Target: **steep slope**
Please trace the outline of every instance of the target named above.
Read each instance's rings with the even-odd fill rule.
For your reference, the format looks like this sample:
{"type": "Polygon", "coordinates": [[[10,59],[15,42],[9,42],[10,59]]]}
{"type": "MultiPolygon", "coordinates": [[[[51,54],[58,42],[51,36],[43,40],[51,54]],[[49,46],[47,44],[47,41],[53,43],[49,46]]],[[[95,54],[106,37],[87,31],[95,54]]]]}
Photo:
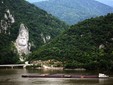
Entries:
{"type": "Polygon", "coordinates": [[[35,5],[47,11],[47,12],[52,14],[53,15],[66,22],[69,24],[74,24],[85,19],[101,15],[105,15],[105,14],[113,12],[113,8],[104,4],[101,3],[94,0],[47,0],[49,1],[45,1],[34,3],[35,5]]]}
{"type": "MultiPolygon", "coordinates": [[[[11,60],[16,54],[18,52],[21,57],[29,53],[33,50],[37,48],[37,49],[44,44],[45,44],[49,41],[55,37],[67,28],[67,25],[63,22],[60,21],[51,15],[44,11],[29,3],[24,0],[1,0],[0,3],[0,64],[3,63],[12,63],[8,61],[11,60]],[[15,50],[13,50],[17,48],[17,51],[15,50]],[[3,62],[2,62],[3,60],[5,61],[3,62]],[[5,62],[6,59],[7,62],[5,62]]],[[[21,59],[23,59],[22,57],[21,59]]]]}
{"type": "Polygon", "coordinates": [[[107,16],[103,16],[95,18],[88,19],[84,21],[79,23],[76,25],[71,26],[71,28],[58,37],[50,43],[47,45],[43,47],[39,50],[33,53],[31,58],[31,60],[33,59],[37,60],[36,59],[40,60],[39,59],[45,60],[52,59],[56,59],[61,61],[64,62],[64,66],[66,67],[73,68],[77,67],[78,68],[83,67],[81,68],[96,69],[104,69],[106,70],[111,69],[109,70],[113,69],[113,33],[113,14],[108,14],[107,16]]]}

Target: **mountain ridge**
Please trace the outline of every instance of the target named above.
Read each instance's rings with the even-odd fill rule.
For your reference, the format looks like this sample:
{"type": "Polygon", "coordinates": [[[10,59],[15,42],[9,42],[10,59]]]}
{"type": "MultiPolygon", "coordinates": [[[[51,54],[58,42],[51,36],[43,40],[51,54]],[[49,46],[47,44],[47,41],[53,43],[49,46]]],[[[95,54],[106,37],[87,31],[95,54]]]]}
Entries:
{"type": "Polygon", "coordinates": [[[58,1],[54,0],[50,0],[48,1],[44,1],[35,3],[33,3],[37,6],[47,11],[47,12],[52,14],[53,15],[66,22],[69,24],[74,24],[85,19],[98,16],[100,15],[104,15],[110,12],[113,12],[113,8],[104,4],[101,3],[97,1],[91,0],[85,0],[87,1],[81,0],[56,0],[58,1]]]}

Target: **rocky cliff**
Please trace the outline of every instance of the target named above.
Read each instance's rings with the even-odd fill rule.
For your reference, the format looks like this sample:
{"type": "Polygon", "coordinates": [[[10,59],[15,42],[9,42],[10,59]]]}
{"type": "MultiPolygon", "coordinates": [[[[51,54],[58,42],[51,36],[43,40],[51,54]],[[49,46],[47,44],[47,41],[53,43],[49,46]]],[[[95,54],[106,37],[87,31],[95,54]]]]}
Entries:
{"type": "Polygon", "coordinates": [[[44,11],[29,3],[24,0],[1,0],[0,3],[0,64],[8,63],[16,63],[17,58],[19,56],[20,60],[22,61],[26,59],[25,56],[31,52],[37,49],[43,45],[50,41],[66,29],[69,27],[63,22],[59,20],[53,16],[44,11]],[[43,37],[42,35],[43,33],[43,37]],[[18,56],[16,57],[14,56],[18,56]]]}

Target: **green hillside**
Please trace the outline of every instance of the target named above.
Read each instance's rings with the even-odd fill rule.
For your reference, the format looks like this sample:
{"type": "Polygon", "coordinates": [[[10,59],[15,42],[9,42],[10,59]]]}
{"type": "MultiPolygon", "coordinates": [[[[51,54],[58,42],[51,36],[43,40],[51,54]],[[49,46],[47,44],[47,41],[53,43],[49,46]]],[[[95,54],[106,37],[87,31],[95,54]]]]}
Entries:
{"type": "Polygon", "coordinates": [[[84,20],[88,18],[94,17],[102,15],[106,15],[107,13],[111,13],[113,12],[113,8],[109,6],[106,5],[94,0],[50,0],[46,1],[38,2],[34,3],[36,6],[41,8],[45,10],[49,13],[50,13],[55,16],[71,25],[79,22],[80,21],[84,20]]]}
{"type": "Polygon", "coordinates": [[[44,46],[40,49],[33,53],[29,59],[30,60],[42,60],[55,59],[64,62],[64,66],[67,68],[82,68],[91,69],[112,70],[113,68],[113,14],[109,14],[105,16],[102,16],[94,18],[88,19],[84,21],[70,27],[70,29],[65,32],[58,37],[47,45],[44,46]]]}
{"type": "Polygon", "coordinates": [[[30,40],[29,41],[31,44],[31,51],[32,51],[39,48],[41,46],[45,44],[41,36],[42,33],[44,37],[49,36],[51,37],[51,40],[62,32],[69,27],[63,22],[62,22],[53,16],[44,11],[29,3],[24,0],[3,0],[1,1],[0,2],[0,35],[0,64],[9,63],[15,63],[17,62],[17,58],[15,56],[17,56],[18,58],[17,52],[13,49],[15,49],[14,42],[15,42],[19,32],[20,24],[22,23],[28,28],[30,37],[29,35],[30,40]],[[14,59],[13,58],[14,56],[14,59]],[[16,61],[15,59],[16,58],[16,61]]]}

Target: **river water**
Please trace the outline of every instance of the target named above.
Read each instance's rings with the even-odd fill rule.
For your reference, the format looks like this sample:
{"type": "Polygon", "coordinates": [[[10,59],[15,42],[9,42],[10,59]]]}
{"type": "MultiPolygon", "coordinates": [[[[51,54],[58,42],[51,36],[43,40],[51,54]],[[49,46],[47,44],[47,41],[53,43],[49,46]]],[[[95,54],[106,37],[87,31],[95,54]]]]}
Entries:
{"type": "MultiPolygon", "coordinates": [[[[0,69],[0,85],[113,85],[113,78],[103,79],[81,79],[83,78],[79,79],[67,79],[59,78],[61,79],[55,78],[22,78],[21,75],[24,74],[44,74],[42,73],[47,74],[47,73],[52,74],[57,73],[62,74],[60,73],[66,74],[70,74],[85,75],[90,75],[88,74],[93,75],[91,74],[96,75],[98,74],[98,72],[94,72],[82,71],[66,70],[34,70],[30,69],[32,70],[20,69],[0,69]]],[[[112,77],[113,77],[113,73],[107,73],[112,77]]]]}

